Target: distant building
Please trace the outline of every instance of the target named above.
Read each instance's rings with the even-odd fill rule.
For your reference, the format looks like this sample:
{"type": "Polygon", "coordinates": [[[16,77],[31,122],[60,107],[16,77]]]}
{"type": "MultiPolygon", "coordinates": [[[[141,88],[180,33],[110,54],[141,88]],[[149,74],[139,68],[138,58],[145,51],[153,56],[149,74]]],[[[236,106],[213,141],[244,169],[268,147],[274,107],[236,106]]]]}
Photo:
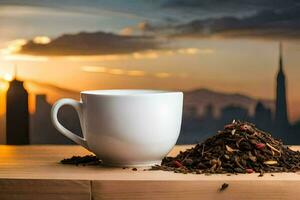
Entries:
{"type": "Polygon", "coordinates": [[[270,131],[272,127],[272,114],[271,109],[268,108],[264,106],[262,102],[258,102],[255,108],[254,122],[258,128],[259,128],[266,131],[270,131]]]}
{"type": "Polygon", "coordinates": [[[197,138],[199,138],[200,130],[199,116],[198,115],[197,108],[193,106],[184,109],[188,109],[184,112],[185,114],[182,120],[181,132],[185,133],[184,134],[180,134],[179,138],[177,142],[179,144],[185,144],[194,143],[197,138]]]}
{"type": "Polygon", "coordinates": [[[190,118],[197,118],[198,116],[198,112],[196,107],[195,106],[191,106],[187,108],[189,110],[186,111],[186,115],[190,118]]]}
{"type": "Polygon", "coordinates": [[[284,71],[282,55],[282,47],[280,43],[279,52],[279,70],[277,75],[276,98],[276,106],[274,124],[274,128],[275,132],[278,137],[285,137],[284,132],[288,130],[289,126],[288,113],[287,108],[286,87],[286,79],[284,71]]]}
{"type": "MultiPolygon", "coordinates": [[[[52,105],[47,102],[46,94],[36,94],[35,109],[35,113],[31,117],[31,129],[30,134],[31,144],[74,144],[73,142],[64,136],[53,126],[50,115],[51,113],[51,109],[52,105]]],[[[63,106],[58,114],[59,121],[68,129],[75,133],[81,134],[81,129],[78,117],[76,112],[73,108],[63,106]]]]}
{"type": "Polygon", "coordinates": [[[215,116],[214,106],[211,104],[207,104],[204,109],[204,113],[200,120],[201,126],[201,131],[205,134],[211,134],[217,131],[218,129],[218,124],[219,124],[215,116]]]}
{"type": "Polygon", "coordinates": [[[221,109],[221,114],[220,118],[221,122],[225,125],[225,124],[230,123],[235,119],[243,121],[249,121],[249,117],[248,110],[245,108],[238,106],[233,105],[229,105],[221,109]]]}
{"type": "Polygon", "coordinates": [[[7,92],[6,101],[6,138],[7,144],[20,145],[25,144],[29,144],[29,122],[28,99],[28,93],[23,85],[23,81],[16,80],[16,78],[9,83],[9,88],[7,92]]]}
{"type": "Polygon", "coordinates": [[[205,118],[211,121],[214,119],[214,106],[211,104],[209,104],[205,106],[204,110],[204,114],[205,118]]]}

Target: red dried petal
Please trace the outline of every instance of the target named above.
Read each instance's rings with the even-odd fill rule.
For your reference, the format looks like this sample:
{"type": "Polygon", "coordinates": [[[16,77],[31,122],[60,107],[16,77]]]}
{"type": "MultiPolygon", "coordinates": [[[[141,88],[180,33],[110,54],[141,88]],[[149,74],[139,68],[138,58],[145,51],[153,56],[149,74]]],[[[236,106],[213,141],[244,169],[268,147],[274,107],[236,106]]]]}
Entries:
{"type": "Polygon", "coordinates": [[[247,171],[245,172],[249,173],[253,173],[255,171],[253,169],[249,168],[245,170],[247,171]]]}
{"type": "Polygon", "coordinates": [[[249,125],[245,124],[241,126],[240,125],[240,129],[243,131],[251,131],[252,129],[253,128],[249,125]]]}
{"type": "Polygon", "coordinates": [[[236,126],[233,124],[228,124],[224,126],[224,129],[231,129],[236,126]]]}
{"type": "Polygon", "coordinates": [[[257,143],[256,146],[257,149],[263,149],[265,146],[265,144],[263,143],[257,143]]]}
{"type": "Polygon", "coordinates": [[[175,167],[179,168],[184,166],[178,161],[176,160],[172,163],[174,163],[175,167]]]}

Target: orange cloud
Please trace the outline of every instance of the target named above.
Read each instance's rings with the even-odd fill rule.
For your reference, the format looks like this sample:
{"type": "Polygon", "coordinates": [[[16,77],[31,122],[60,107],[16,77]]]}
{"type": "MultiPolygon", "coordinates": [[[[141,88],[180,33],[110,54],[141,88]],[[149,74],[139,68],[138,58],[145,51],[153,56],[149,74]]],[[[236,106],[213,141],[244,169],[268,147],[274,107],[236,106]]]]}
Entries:
{"type": "Polygon", "coordinates": [[[81,67],[82,71],[88,72],[92,72],[103,73],[107,72],[107,68],[98,66],[83,66],[81,67]]]}
{"type": "Polygon", "coordinates": [[[132,76],[145,76],[146,73],[144,71],[138,70],[129,70],[128,72],[127,70],[127,75],[132,76]]]}
{"type": "Polygon", "coordinates": [[[144,21],[139,23],[138,24],[137,26],[139,30],[143,31],[147,30],[149,25],[148,21],[144,21]]]}
{"type": "Polygon", "coordinates": [[[13,54],[18,52],[23,48],[21,47],[27,43],[27,40],[23,39],[18,39],[8,42],[7,47],[3,49],[0,50],[1,54],[8,55],[13,54]]]}
{"type": "Polygon", "coordinates": [[[51,39],[49,37],[45,36],[38,36],[34,38],[33,41],[34,43],[39,44],[47,44],[51,42],[51,39]]]}
{"type": "Polygon", "coordinates": [[[130,27],[126,27],[124,28],[120,31],[120,35],[127,36],[129,36],[133,35],[134,31],[134,29],[130,27]]]}
{"type": "Polygon", "coordinates": [[[92,73],[100,73],[112,75],[119,75],[136,77],[140,77],[147,76],[157,78],[168,78],[172,77],[183,78],[187,78],[188,76],[189,75],[185,73],[173,74],[166,72],[161,72],[149,73],[142,70],[128,70],[117,68],[111,68],[100,66],[82,66],[81,69],[82,71],[92,73]]]}
{"type": "Polygon", "coordinates": [[[172,75],[170,73],[164,72],[158,72],[160,73],[156,73],[155,76],[155,77],[160,78],[168,78],[172,75]]]}
{"type": "MultiPolygon", "coordinates": [[[[146,59],[156,59],[163,56],[172,56],[180,54],[188,55],[205,54],[211,54],[215,53],[215,50],[213,49],[206,48],[202,49],[190,47],[188,48],[184,48],[169,50],[151,50],[145,51],[122,55],[111,55],[91,56],[65,56],[60,58],[66,59],[72,61],[78,61],[76,62],[85,61],[83,62],[90,61],[111,61],[118,60],[139,59],[137,60],[146,59]]],[[[60,59],[57,56],[56,59],[60,59]]]]}
{"type": "Polygon", "coordinates": [[[129,34],[130,30],[128,29],[122,31],[124,35],[121,35],[112,33],[100,32],[102,31],[89,33],[87,32],[82,32],[74,34],[65,34],[52,40],[44,36],[42,37],[37,37],[21,45],[19,45],[17,49],[13,49],[15,53],[16,51],[21,54],[26,54],[44,56],[68,56],[83,55],[87,56],[94,55],[111,55],[128,54],[136,52],[157,49],[161,49],[161,43],[158,42],[156,38],[149,36],[130,36],[125,34],[129,34]]]}
{"type": "Polygon", "coordinates": [[[115,68],[117,69],[109,69],[108,72],[109,74],[116,75],[121,75],[125,74],[125,71],[121,69],[115,68]]]}

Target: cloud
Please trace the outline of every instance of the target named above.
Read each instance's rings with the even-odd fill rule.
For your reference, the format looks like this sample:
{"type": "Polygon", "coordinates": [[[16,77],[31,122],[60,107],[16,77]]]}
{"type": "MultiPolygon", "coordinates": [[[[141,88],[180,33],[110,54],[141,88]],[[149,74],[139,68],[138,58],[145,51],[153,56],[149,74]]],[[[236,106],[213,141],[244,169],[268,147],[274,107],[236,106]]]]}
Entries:
{"type": "Polygon", "coordinates": [[[172,75],[170,73],[164,72],[159,72],[155,74],[155,77],[160,78],[168,78],[172,75]]]}
{"type": "Polygon", "coordinates": [[[171,78],[179,78],[183,79],[188,78],[188,74],[184,73],[174,74],[167,72],[153,72],[155,73],[148,72],[141,70],[127,70],[119,68],[114,68],[99,66],[82,66],[81,69],[82,71],[90,73],[98,73],[110,75],[124,76],[139,77],[146,77],[144,76],[162,79],[171,78]]]}
{"type": "Polygon", "coordinates": [[[143,21],[139,23],[138,24],[137,26],[140,31],[144,31],[150,28],[149,26],[150,26],[149,22],[147,21],[143,21]]]}
{"type": "MultiPolygon", "coordinates": [[[[217,51],[215,49],[207,48],[200,49],[198,48],[191,47],[187,48],[169,49],[153,50],[149,50],[141,52],[137,52],[129,54],[115,55],[110,55],[88,56],[64,56],[63,59],[66,59],[71,61],[80,62],[86,62],[107,61],[126,60],[134,59],[138,60],[153,59],[157,59],[161,57],[173,56],[177,56],[181,54],[181,55],[192,56],[199,54],[206,55],[213,54],[217,51]]],[[[52,59],[60,59],[60,57],[56,57],[52,59]]]]}
{"type": "Polygon", "coordinates": [[[161,7],[164,8],[173,9],[178,11],[187,12],[191,12],[198,11],[198,13],[209,12],[216,15],[221,13],[223,14],[227,13],[233,16],[243,14],[241,13],[247,14],[262,11],[268,9],[284,9],[293,7],[299,5],[299,1],[297,0],[239,0],[225,0],[227,1],[221,0],[167,0],[161,3],[161,7]]]}
{"type": "Polygon", "coordinates": [[[145,71],[139,70],[126,70],[118,68],[109,68],[101,66],[82,66],[81,69],[82,71],[92,73],[100,73],[112,75],[124,75],[138,77],[144,76],[146,75],[145,71]]]}
{"type": "Polygon", "coordinates": [[[117,3],[109,1],[97,0],[92,1],[72,0],[68,0],[64,1],[58,0],[45,1],[29,0],[24,1],[22,0],[5,0],[0,2],[0,7],[11,6],[23,6],[40,8],[44,8],[56,10],[66,12],[71,12],[92,15],[107,16],[113,16],[125,18],[145,18],[138,13],[133,11],[135,11],[131,5],[127,3],[121,5],[117,3]]]}
{"type": "Polygon", "coordinates": [[[34,43],[39,44],[47,44],[51,42],[51,39],[49,37],[45,36],[38,36],[34,38],[33,41],[34,43]]]}
{"type": "Polygon", "coordinates": [[[37,43],[33,40],[28,41],[17,53],[24,54],[36,55],[49,56],[59,56],[82,55],[106,55],[121,54],[125,54],[148,50],[159,49],[162,47],[155,38],[150,36],[134,36],[120,35],[109,33],[98,31],[100,32],[87,33],[89,32],[82,32],[75,34],[65,34],[54,39],[46,43],[37,43]]]}
{"type": "Polygon", "coordinates": [[[150,23],[147,21],[142,21],[132,26],[128,26],[121,29],[119,33],[121,35],[130,36],[134,35],[139,36],[154,36],[156,35],[150,34],[149,35],[149,30],[150,30],[155,27],[150,27],[150,23]]]}
{"type": "Polygon", "coordinates": [[[170,26],[171,25],[159,26],[155,27],[154,25],[148,26],[148,31],[163,34],[172,37],[190,37],[194,38],[217,37],[230,38],[243,37],[250,38],[254,37],[268,39],[300,39],[300,5],[286,9],[274,10],[264,10],[256,13],[250,16],[242,17],[224,16],[226,17],[210,18],[197,20],[193,20],[189,22],[170,26]]]}
{"type": "Polygon", "coordinates": [[[122,29],[119,34],[123,36],[130,36],[134,34],[134,29],[131,27],[126,27],[122,29]]]}

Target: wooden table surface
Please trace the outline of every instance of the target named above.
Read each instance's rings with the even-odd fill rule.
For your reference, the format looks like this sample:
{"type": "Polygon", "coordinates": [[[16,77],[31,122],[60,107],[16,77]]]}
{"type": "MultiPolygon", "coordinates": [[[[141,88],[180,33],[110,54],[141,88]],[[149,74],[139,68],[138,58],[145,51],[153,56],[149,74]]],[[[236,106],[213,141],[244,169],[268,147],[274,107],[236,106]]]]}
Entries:
{"type": "MultiPolygon", "coordinates": [[[[100,199],[199,199],[289,199],[297,199],[300,195],[300,173],[277,173],[273,176],[266,174],[262,177],[258,177],[258,174],[226,175],[211,175],[177,174],[172,172],[158,171],[145,171],[141,168],[134,172],[131,168],[125,169],[119,168],[92,166],[83,166],[63,165],[58,162],[62,159],[70,157],[74,155],[86,155],[91,153],[79,146],[54,146],[48,145],[38,146],[14,146],[0,145],[0,200],[11,199],[41,199],[45,200],[50,199],[91,199],[95,200],[100,199]],[[219,192],[218,189],[223,183],[228,183],[229,187],[224,192],[219,192]]],[[[176,146],[169,155],[175,155],[180,151],[190,146],[176,146]]],[[[300,150],[296,145],[293,149],[300,150]]]]}

